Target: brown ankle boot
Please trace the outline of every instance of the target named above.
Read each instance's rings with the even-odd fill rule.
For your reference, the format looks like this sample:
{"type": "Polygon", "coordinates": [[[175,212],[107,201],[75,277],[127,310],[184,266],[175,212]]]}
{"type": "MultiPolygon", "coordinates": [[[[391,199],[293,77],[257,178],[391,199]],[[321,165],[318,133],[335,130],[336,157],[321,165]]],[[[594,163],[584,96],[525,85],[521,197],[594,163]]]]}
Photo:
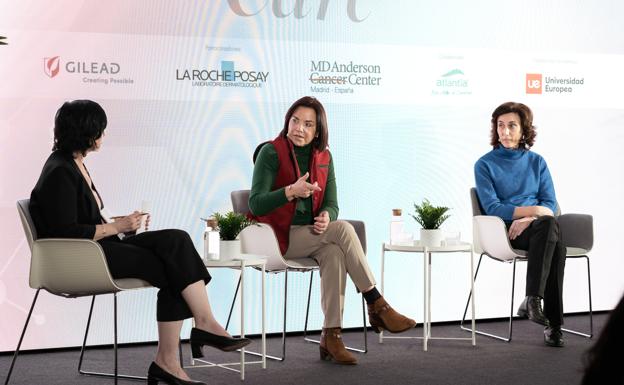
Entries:
{"type": "Polygon", "coordinates": [[[387,303],[383,297],[379,297],[373,304],[368,304],[368,311],[369,321],[374,331],[378,334],[383,329],[393,333],[398,333],[403,332],[416,326],[416,321],[397,312],[387,303]]]}
{"type": "Polygon", "coordinates": [[[329,361],[332,360],[339,364],[348,365],[353,365],[357,364],[357,360],[354,355],[347,351],[342,341],[341,328],[323,328],[320,341],[320,359],[329,361]]]}

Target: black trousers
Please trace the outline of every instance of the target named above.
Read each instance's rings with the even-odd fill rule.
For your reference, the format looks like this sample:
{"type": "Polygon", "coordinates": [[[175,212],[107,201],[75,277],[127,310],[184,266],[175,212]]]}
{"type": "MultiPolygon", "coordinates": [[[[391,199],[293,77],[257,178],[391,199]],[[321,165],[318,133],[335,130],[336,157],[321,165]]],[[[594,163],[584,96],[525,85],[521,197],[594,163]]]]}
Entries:
{"type": "Polygon", "coordinates": [[[190,284],[202,280],[207,284],[211,278],[199,255],[196,250],[190,237],[185,231],[174,229],[169,230],[149,231],[120,240],[117,236],[108,237],[99,241],[104,251],[110,272],[114,278],[137,278],[142,279],[159,288],[157,303],[157,321],[162,322],[183,320],[192,316],[190,309],[180,293],[190,284]]]}
{"type": "Polygon", "coordinates": [[[526,284],[526,296],[538,296],[544,298],[544,314],[553,326],[559,326],[563,324],[563,307],[562,294],[566,254],[566,250],[561,241],[561,236],[558,222],[553,216],[542,216],[533,221],[516,239],[510,241],[513,248],[524,250],[528,252],[526,284]]]}

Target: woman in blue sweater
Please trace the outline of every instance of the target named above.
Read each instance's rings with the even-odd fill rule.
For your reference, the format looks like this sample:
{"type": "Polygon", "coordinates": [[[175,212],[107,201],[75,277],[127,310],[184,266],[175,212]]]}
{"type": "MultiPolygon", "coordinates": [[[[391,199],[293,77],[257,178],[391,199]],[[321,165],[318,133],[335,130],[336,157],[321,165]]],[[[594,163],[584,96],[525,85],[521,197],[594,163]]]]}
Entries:
{"type": "Polygon", "coordinates": [[[564,345],[561,329],[563,317],[562,291],[566,251],[561,241],[559,226],[554,214],[557,210],[557,203],[552,179],[545,160],[539,155],[529,150],[534,144],[536,134],[531,110],[525,104],[508,102],[496,108],[492,114],[491,127],[491,144],[494,149],[481,157],[475,164],[475,177],[478,197],[485,214],[498,216],[504,220],[507,226],[510,243],[516,249],[527,250],[528,256],[525,299],[518,310],[518,314],[545,326],[544,339],[547,346],[561,347],[564,345]],[[545,306],[542,311],[542,298],[545,306]]]}

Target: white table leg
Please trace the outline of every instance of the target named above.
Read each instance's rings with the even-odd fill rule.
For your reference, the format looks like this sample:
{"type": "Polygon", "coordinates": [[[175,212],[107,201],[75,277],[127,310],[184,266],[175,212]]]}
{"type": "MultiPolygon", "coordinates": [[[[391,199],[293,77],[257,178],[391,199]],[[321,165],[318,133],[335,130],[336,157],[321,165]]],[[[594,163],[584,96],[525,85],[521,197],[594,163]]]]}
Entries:
{"type": "Polygon", "coordinates": [[[265,264],[262,264],[262,272],[261,270],[262,276],[262,368],[266,370],[266,333],[265,324],[266,320],[265,305],[265,264]]]}
{"type": "Polygon", "coordinates": [[[431,271],[431,262],[432,264],[431,252],[427,252],[428,272],[428,317],[427,315],[428,325],[427,329],[428,333],[428,338],[431,338],[431,310],[432,306],[431,301],[431,284],[432,280],[431,271]]]}
{"type": "MultiPolygon", "coordinates": [[[[381,263],[381,294],[383,297],[384,293],[384,280],[385,252],[385,244],[386,243],[382,244],[381,263]]],[[[379,334],[379,343],[383,343],[383,328],[379,334]]]]}
{"type": "Polygon", "coordinates": [[[472,325],[471,323],[472,328],[471,332],[472,336],[472,345],[475,346],[476,344],[476,336],[475,332],[476,328],[475,323],[475,300],[474,277],[474,253],[471,247],[470,256],[470,271],[471,293],[472,293],[471,300],[471,305],[472,325]]]}
{"type": "MultiPolygon", "coordinates": [[[[245,261],[241,259],[241,265],[240,288],[241,295],[240,308],[241,314],[240,333],[240,337],[244,338],[245,313],[244,292],[245,292],[244,287],[244,281],[245,261]]],[[[240,368],[241,380],[244,380],[245,374],[245,350],[243,346],[240,351],[240,368]]]]}
{"type": "Polygon", "coordinates": [[[427,319],[428,311],[428,297],[427,293],[428,285],[427,281],[428,281],[427,257],[428,249],[425,247],[423,251],[423,274],[424,278],[423,297],[423,348],[424,351],[427,351],[428,325],[427,319]]]}

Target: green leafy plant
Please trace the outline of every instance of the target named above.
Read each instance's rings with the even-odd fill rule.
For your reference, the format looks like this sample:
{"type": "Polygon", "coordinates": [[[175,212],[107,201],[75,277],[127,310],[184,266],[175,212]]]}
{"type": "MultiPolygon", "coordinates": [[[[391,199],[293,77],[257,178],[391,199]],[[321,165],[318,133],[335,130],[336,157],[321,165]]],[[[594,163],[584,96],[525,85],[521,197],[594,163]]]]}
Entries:
{"type": "Polygon", "coordinates": [[[438,207],[431,205],[428,199],[423,199],[421,206],[415,203],[414,202],[414,207],[416,215],[410,214],[415,220],[415,221],[421,225],[423,229],[431,230],[433,229],[437,229],[441,226],[444,221],[450,217],[450,215],[444,215],[450,209],[447,207],[438,207]]]}
{"type": "Polygon", "coordinates": [[[215,213],[214,212],[213,216],[217,223],[219,233],[222,240],[235,240],[236,238],[243,229],[249,225],[255,223],[255,222],[249,219],[243,214],[237,213],[231,211],[225,214],[215,213]]]}

